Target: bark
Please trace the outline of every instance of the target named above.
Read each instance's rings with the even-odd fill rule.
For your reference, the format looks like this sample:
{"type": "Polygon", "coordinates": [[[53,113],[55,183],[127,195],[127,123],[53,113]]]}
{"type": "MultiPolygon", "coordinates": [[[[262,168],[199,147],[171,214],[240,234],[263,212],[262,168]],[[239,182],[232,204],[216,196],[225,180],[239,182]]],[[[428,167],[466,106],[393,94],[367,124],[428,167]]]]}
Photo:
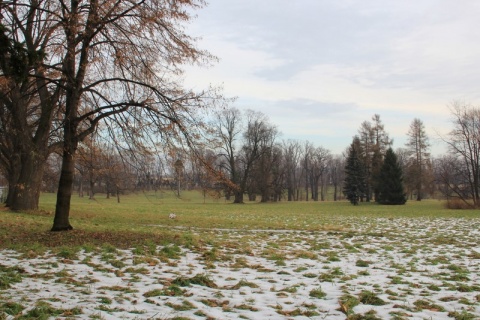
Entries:
{"type": "Polygon", "coordinates": [[[37,210],[39,202],[40,192],[45,164],[46,159],[46,155],[37,153],[33,151],[32,152],[23,154],[21,158],[21,170],[18,179],[15,184],[14,191],[12,196],[10,205],[11,209],[16,211],[25,210],[37,210]]]}
{"type": "Polygon", "coordinates": [[[91,171],[89,174],[89,188],[90,186],[89,195],[89,199],[92,200],[94,199],[94,192],[95,182],[93,178],[93,174],[91,171]]]}
{"type": "Polygon", "coordinates": [[[71,197],[72,195],[73,189],[74,167],[75,163],[73,153],[66,148],[64,149],[62,160],[62,168],[60,178],[58,191],[57,196],[56,208],[53,226],[51,231],[62,231],[71,230],[74,228],[70,225],[69,218],[71,197]]]}
{"type": "Polygon", "coordinates": [[[8,192],[7,197],[5,201],[6,206],[8,207],[12,207],[13,202],[13,198],[15,194],[15,190],[20,174],[21,169],[20,165],[20,161],[19,157],[13,157],[11,158],[15,160],[13,161],[9,161],[9,165],[6,167],[8,172],[7,174],[8,186],[8,192]]]}
{"type": "Polygon", "coordinates": [[[293,201],[294,196],[294,192],[293,188],[289,187],[288,190],[287,202],[288,201],[293,201]]]}
{"type": "Polygon", "coordinates": [[[233,204],[234,203],[244,203],[244,194],[243,190],[239,191],[235,191],[235,196],[233,204]]]}

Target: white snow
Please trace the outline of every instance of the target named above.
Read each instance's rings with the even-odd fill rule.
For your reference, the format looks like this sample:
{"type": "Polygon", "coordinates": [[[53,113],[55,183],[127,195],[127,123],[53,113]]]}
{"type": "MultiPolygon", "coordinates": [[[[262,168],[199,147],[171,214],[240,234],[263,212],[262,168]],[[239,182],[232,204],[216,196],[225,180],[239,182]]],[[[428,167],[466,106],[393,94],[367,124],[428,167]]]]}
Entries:
{"type": "MultiPolygon", "coordinates": [[[[347,222],[351,231],[339,232],[323,232],[287,231],[282,232],[215,230],[219,240],[217,245],[194,249],[182,248],[178,258],[161,259],[159,254],[142,256],[134,254],[134,250],[120,250],[107,254],[100,248],[94,252],[80,252],[75,259],[64,259],[50,252],[32,259],[11,250],[0,251],[0,266],[23,269],[22,280],[0,291],[0,311],[2,302],[16,302],[26,307],[25,314],[41,300],[61,309],[81,308],[81,315],[69,316],[81,319],[168,319],[179,317],[190,319],[345,319],[346,315],[340,309],[340,298],[346,294],[359,298],[361,291],[370,291],[385,301],[384,306],[361,303],[351,309],[351,314],[364,314],[373,310],[379,319],[393,319],[395,314],[401,319],[453,319],[451,312],[470,314],[480,320],[480,230],[480,219],[393,219],[353,218],[347,222]],[[194,284],[179,287],[184,292],[177,296],[161,295],[148,297],[143,295],[156,289],[166,291],[180,276],[189,279],[195,276],[206,277],[213,281],[216,287],[194,284]],[[320,288],[326,295],[321,298],[311,297],[309,292],[320,288]],[[226,240],[237,245],[220,246],[226,240]],[[214,257],[209,260],[207,252],[214,252],[214,257]],[[186,310],[180,310],[183,303],[186,310]]],[[[163,248],[158,246],[157,253],[163,248]]]]}

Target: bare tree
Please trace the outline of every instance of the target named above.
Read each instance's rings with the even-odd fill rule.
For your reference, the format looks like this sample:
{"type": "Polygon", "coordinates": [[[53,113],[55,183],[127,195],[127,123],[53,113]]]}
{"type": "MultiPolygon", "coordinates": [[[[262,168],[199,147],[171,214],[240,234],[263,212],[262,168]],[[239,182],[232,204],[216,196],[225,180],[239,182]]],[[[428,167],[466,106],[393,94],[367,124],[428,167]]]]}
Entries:
{"type": "Polygon", "coordinates": [[[281,200],[284,195],[285,184],[287,172],[283,153],[284,151],[280,144],[276,144],[273,148],[272,156],[271,171],[271,176],[272,200],[276,202],[281,200]]]}
{"type": "Polygon", "coordinates": [[[261,202],[266,202],[274,198],[274,181],[281,178],[281,153],[280,149],[276,147],[276,139],[278,135],[277,129],[266,121],[264,121],[258,133],[254,133],[260,135],[260,143],[258,153],[259,154],[258,159],[254,164],[251,172],[249,175],[249,180],[253,182],[253,192],[257,191],[261,197],[261,202]]]}
{"type": "Polygon", "coordinates": [[[445,155],[434,160],[435,179],[438,190],[443,196],[447,200],[457,199],[469,206],[472,206],[468,199],[471,199],[472,195],[468,179],[469,174],[464,162],[459,158],[453,155],[445,155]]]}
{"type": "Polygon", "coordinates": [[[444,179],[444,184],[462,200],[466,203],[472,201],[471,205],[475,207],[480,207],[480,109],[455,102],[451,107],[454,128],[444,140],[449,147],[451,153],[461,162],[451,161],[448,164],[453,166],[452,170],[461,178],[462,183],[458,184],[457,183],[449,184],[444,179]]]}
{"type": "Polygon", "coordinates": [[[309,172],[312,195],[312,200],[317,201],[319,200],[319,192],[323,201],[325,197],[326,182],[327,172],[328,165],[331,159],[330,151],[322,147],[317,147],[312,151],[310,163],[309,172]],[[320,187],[320,192],[319,191],[319,185],[320,187]]]}
{"type": "Polygon", "coordinates": [[[285,168],[285,174],[287,193],[287,200],[290,201],[294,200],[297,201],[299,200],[299,194],[300,172],[299,172],[301,152],[301,146],[299,142],[294,140],[283,141],[283,152],[285,168]]]}
{"type": "Polygon", "coordinates": [[[303,148],[302,159],[302,176],[304,181],[305,195],[305,201],[309,201],[309,187],[311,184],[310,180],[311,176],[310,176],[312,156],[314,152],[314,146],[309,141],[305,141],[303,148]]]}
{"type": "Polygon", "coordinates": [[[243,130],[243,120],[240,111],[235,108],[228,108],[217,113],[215,121],[213,125],[215,128],[215,135],[219,141],[218,146],[220,150],[219,155],[219,165],[222,170],[226,172],[229,182],[226,186],[227,199],[230,199],[230,193],[235,191],[240,180],[240,176],[238,160],[238,149],[240,148],[241,138],[241,134],[243,130]]]}
{"type": "Polygon", "coordinates": [[[265,169],[270,169],[268,165],[272,160],[272,155],[275,139],[278,133],[275,127],[270,124],[267,117],[263,113],[248,110],[243,117],[238,109],[226,109],[218,113],[214,125],[218,144],[220,164],[221,168],[227,173],[228,178],[225,182],[228,191],[234,194],[234,203],[244,203],[244,194],[248,191],[252,197],[260,188],[269,189],[268,182],[270,178],[270,172],[265,169]],[[258,175],[252,175],[255,170],[258,175]],[[263,161],[263,165],[259,162],[263,161]]]}
{"type": "MultiPolygon", "coordinates": [[[[52,231],[70,230],[69,214],[75,163],[75,154],[79,143],[94,131],[102,120],[116,127],[124,138],[137,141],[154,136],[161,136],[163,142],[186,143],[191,148],[197,139],[201,139],[202,112],[220,98],[214,90],[197,93],[184,88],[178,77],[182,72],[181,66],[186,63],[207,63],[215,58],[208,53],[195,48],[196,40],[184,33],[183,24],[192,18],[192,9],[199,9],[205,4],[202,0],[172,1],[160,0],[120,1],[98,0],[37,0],[26,2],[2,2],[2,24],[8,24],[9,30],[4,33],[11,44],[17,39],[25,40],[26,54],[36,59],[27,59],[26,74],[30,80],[27,87],[35,86],[33,90],[22,91],[19,96],[33,96],[24,92],[33,92],[39,103],[26,102],[22,108],[9,108],[13,120],[20,123],[32,118],[34,123],[28,123],[22,127],[28,139],[19,139],[24,146],[30,141],[41,142],[28,150],[49,150],[46,146],[51,141],[53,132],[61,145],[62,163],[54,221],[52,231]],[[33,113],[29,109],[31,105],[38,106],[33,113]],[[37,131],[31,135],[31,127],[37,131]]],[[[2,106],[16,103],[6,94],[23,87],[19,81],[8,81],[9,86],[2,94],[2,106]]],[[[39,152],[40,156],[30,167],[36,172],[39,165],[46,157],[39,152]]],[[[12,51],[1,51],[5,62],[12,51]]],[[[8,74],[8,65],[3,71],[8,74]]]]}
{"type": "Polygon", "coordinates": [[[204,4],[199,1],[172,1],[154,0],[134,2],[126,1],[91,0],[85,1],[72,0],[68,2],[61,1],[61,28],[63,38],[58,49],[61,54],[61,68],[64,79],[65,105],[63,124],[63,158],[53,231],[71,229],[68,219],[72,189],[74,157],[78,142],[94,131],[99,122],[107,118],[121,125],[131,135],[144,133],[148,128],[153,133],[165,133],[164,138],[193,137],[187,132],[197,126],[199,114],[195,114],[195,109],[203,106],[202,95],[187,91],[173,78],[175,74],[181,73],[179,66],[183,63],[197,62],[210,58],[209,54],[195,48],[193,39],[185,34],[179,24],[190,19],[187,8],[197,8],[204,4]]]}
{"type": "Polygon", "coordinates": [[[346,159],[342,156],[337,155],[330,158],[328,168],[329,178],[334,188],[333,193],[333,200],[335,201],[339,200],[339,196],[341,196],[342,192],[341,187],[345,178],[344,176],[345,160],[346,159]]]}
{"type": "Polygon", "coordinates": [[[269,147],[275,139],[277,133],[276,128],[268,123],[268,118],[262,113],[249,110],[246,116],[246,130],[243,135],[243,143],[239,153],[237,170],[238,168],[240,175],[235,192],[235,196],[234,203],[243,203],[244,194],[247,189],[247,184],[251,176],[251,172],[256,162],[269,151],[269,147]]]}

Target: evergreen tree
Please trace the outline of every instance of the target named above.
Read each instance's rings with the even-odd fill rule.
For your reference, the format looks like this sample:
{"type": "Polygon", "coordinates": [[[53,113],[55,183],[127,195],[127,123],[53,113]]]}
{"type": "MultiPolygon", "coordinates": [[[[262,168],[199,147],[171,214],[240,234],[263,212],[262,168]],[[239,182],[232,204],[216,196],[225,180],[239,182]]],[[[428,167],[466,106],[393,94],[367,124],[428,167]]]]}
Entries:
{"type": "Polygon", "coordinates": [[[386,153],[384,161],[380,171],[378,186],[379,193],[377,201],[381,204],[396,205],[400,205],[405,204],[406,200],[406,195],[404,191],[403,182],[403,175],[401,166],[398,162],[397,157],[391,148],[389,148],[386,153]]]}
{"type": "Polygon", "coordinates": [[[360,141],[358,137],[355,137],[349,149],[345,169],[345,178],[343,192],[346,197],[352,204],[357,205],[360,199],[364,197],[365,189],[365,175],[363,169],[363,165],[360,159],[360,141]]]}

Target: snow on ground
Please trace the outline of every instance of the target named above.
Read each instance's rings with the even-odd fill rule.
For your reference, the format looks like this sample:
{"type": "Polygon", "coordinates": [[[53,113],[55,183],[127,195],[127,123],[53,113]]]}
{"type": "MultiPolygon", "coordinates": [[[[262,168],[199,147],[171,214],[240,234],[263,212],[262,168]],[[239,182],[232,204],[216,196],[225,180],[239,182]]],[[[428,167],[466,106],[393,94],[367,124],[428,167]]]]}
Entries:
{"type": "Polygon", "coordinates": [[[214,234],[218,241],[200,248],[179,248],[175,246],[158,246],[121,250],[109,246],[73,254],[69,252],[50,253],[40,256],[21,254],[11,250],[0,251],[0,318],[13,319],[16,313],[29,314],[43,305],[57,311],[55,318],[112,319],[333,319],[419,319],[480,319],[480,219],[392,219],[352,218],[344,223],[349,225],[349,231],[300,232],[296,231],[265,231],[201,230],[198,234],[214,234]],[[7,307],[19,304],[24,310],[13,311],[7,307]]]}

